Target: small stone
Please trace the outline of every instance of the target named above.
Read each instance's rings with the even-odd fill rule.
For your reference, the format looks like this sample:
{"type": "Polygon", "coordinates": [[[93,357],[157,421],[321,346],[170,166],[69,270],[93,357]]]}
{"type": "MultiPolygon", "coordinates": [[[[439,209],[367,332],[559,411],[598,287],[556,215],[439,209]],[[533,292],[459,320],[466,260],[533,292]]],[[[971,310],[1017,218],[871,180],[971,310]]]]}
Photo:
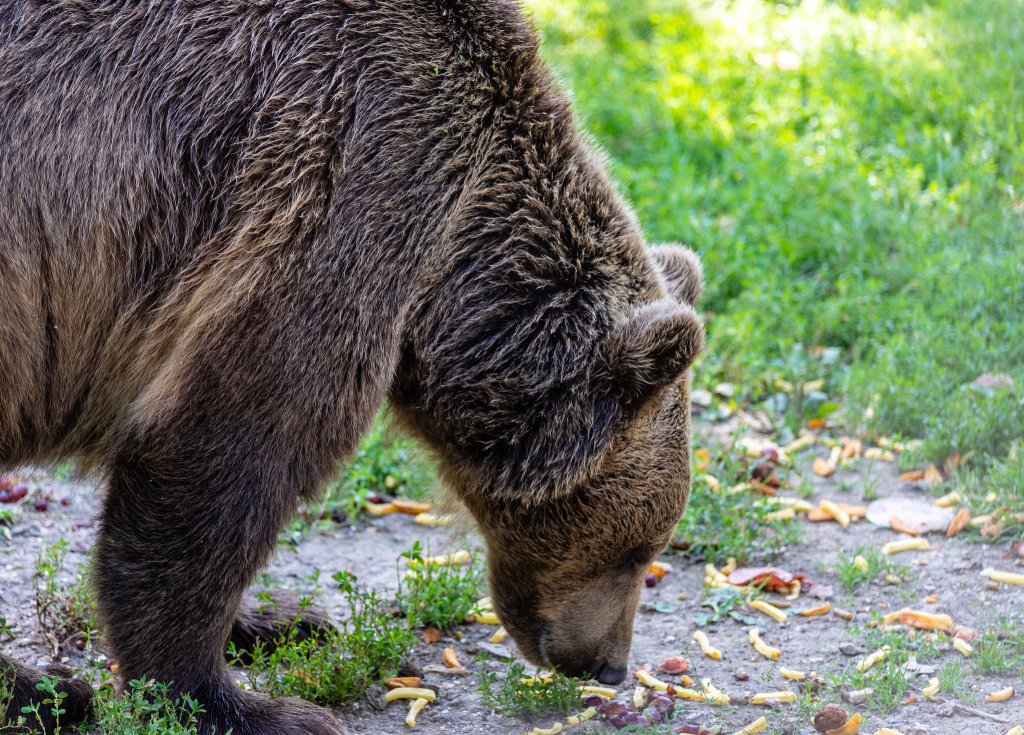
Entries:
{"type": "Polygon", "coordinates": [[[748,672],[741,670],[737,670],[733,675],[736,681],[745,682],[750,680],[750,676],[748,672]]]}

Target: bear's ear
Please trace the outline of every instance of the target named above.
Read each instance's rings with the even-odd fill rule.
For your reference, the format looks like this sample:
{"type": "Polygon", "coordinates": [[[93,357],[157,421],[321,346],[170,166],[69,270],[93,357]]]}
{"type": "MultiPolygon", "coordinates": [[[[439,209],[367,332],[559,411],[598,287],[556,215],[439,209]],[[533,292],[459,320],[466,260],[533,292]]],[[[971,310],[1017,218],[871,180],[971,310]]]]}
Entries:
{"type": "Polygon", "coordinates": [[[688,369],[704,345],[704,330],[702,321],[690,305],[666,299],[639,307],[612,335],[605,346],[604,357],[611,391],[618,395],[627,413],[639,408],[661,389],[673,382],[688,369]]]}
{"type": "Polygon", "coordinates": [[[660,272],[665,282],[668,293],[681,303],[692,305],[696,303],[702,291],[703,281],[702,267],[699,257],[689,248],[676,244],[658,244],[647,248],[648,256],[660,272]]]}

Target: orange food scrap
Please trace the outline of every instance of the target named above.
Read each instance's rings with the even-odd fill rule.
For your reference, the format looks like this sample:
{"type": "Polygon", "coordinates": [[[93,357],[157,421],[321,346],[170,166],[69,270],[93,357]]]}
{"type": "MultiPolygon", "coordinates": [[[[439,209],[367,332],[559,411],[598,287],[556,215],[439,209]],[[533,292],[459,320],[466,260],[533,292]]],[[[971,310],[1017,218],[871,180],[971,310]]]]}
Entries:
{"type": "Polygon", "coordinates": [[[859,731],[863,717],[859,714],[853,714],[844,725],[838,728],[827,730],[825,735],[856,735],[859,731]]]}
{"type": "Polygon", "coordinates": [[[411,676],[409,677],[390,677],[385,679],[385,684],[388,689],[408,688],[419,688],[421,681],[420,677],[411,676]]]}
{"type": "Polygon", "coordinates": [[[951,632],[955,629],[951,616],[944,614],[934,614],[913,610],[909,608],[905,608],[887,615],[883,619],[883,624],[890,624],[898,620],[900,624],[923,630],[934,630],[946,632],[951,632]]]}
{"type": "Polygon", "coordinates": [[[659,580],[664,578],[672,568],[669,564],[657,561],[653,561],[648,570],[648,574],[652,574],[659,580]]]}
{"type": "Polygon", "coordinates": [[[855,439],[848,439],[843,446],[840,455],[840,459],[843,461],[854,459],[860,456],[863,450],[861,440],[853,438],[855,439]]]}
{"type": "Polygon", "coordinates": [[[889,518],[889,524],[891,529],[897,532],[912,536],[919,536],[919,529],[909,525],[895,516],[889,518]]]}
{"type": "Polygon", "coordinates": [[[941,484],[943,481],[943,477],[941,473],[935,465],[931,463],[925,471],[923,479],[926,483],[933,484],[941,484]]]}
{"type": "Polygon", "coordinates": [[[428,503],[424,503],[409,500],[395,499],[390,504],[399,512],[411,515],[419,515],[430,511],[432,506],[428,503]]]}
{"type": "Polygon", "coordinates": [[[812,469],[816,475],[825,478],[829,477],[836,472],[837,468],[822,457],[816,457],[813,463],[812,469]]]}
{"type": "Polygon", "coordinates": [[[430,644],[440,642],[442,635],[442,631],[436,627],[428,627],[423,630],[422,637],[423,641],[430,644]]]}
{"type": "Polygon", "coordinates": [[[899,480],[902,482],[918,482],[924,480],[925,476],[925,470],[911,470],[900,475],[899,480]]]}
{"type": "Polygon", "coordinates": [[[446,668],[452,669],[457,668],[461,668],[461,664],[458,659],[454,648],[450,647],[446,647],[443,652],[442,658],[442,662],[446,668]]]}
{"type": "Polygon", "coordinates": [[[965,508],[961,508],[948,526],[946,532],[946,537],[952,537],[956,535],[960,532],[967,526],[971,519],[970,512],[965,508]]]}
{"type": "Polygon", "coordinates": [[[694,459],[696,462],[696,469],[699,471],[704,471],[711,465],[711,456],[709,451],[705,448],[700,448],[693,452],[694,459]]]}

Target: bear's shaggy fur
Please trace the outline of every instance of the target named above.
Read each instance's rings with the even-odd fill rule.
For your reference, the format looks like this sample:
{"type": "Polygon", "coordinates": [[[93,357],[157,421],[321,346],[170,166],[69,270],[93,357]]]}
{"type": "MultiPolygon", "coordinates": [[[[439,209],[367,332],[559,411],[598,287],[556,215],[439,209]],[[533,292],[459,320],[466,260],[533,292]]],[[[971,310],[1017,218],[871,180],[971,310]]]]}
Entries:
{"type": "MultiPolygon", "coordinates": [[[[175,0],[142,4],[112,0],[0,0],[0,462],[9,466],[78,454],[110,477],[94,560],[96,589],[106,636],[124,677],[166,680],[206,705],[201,731],[253,735],[341,732],[329,713],[302,702],[259,699],[230,683],[222,654],[245,588],[271,554],[279,529],[354,448],[386,397],[400,421],[438,455],[443,477],[476,518],[487,541],[492,588],[501,618],[529,659],[613,682],[623,678],[639,587],[646,565],[664,546],[690,492],[687,368],[702,346],[703,328],[691,305],[699,292],[699,263],[677,247],[646,252],[638,226],[574,124],[569,105],[538,58],[538,42],[514,0],[175,0]]],[[[10,714],[26,701],[35,672],[0,661],[19,676],[10,714]]],[[[84,694],[75,688],[70,709],[80,713],[84,694]]]]}

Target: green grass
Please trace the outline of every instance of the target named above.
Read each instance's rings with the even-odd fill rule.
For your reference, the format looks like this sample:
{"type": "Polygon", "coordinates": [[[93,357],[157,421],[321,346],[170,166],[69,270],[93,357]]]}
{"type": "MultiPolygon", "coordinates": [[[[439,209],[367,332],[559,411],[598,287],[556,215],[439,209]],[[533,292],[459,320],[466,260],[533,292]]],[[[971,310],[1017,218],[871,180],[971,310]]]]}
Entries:
{"type": "MultiPolygon", "coordinates": [[[[732,556],[741,564],[753,561],[767,561],[778,555],[788,546],[799,541],[799,524],[790,521],[772,520],[767,515],[781,507],[776,501],[750,490],[732,494],[729,489],[749,478],[750,462],[719,446],[709,448],[712,463],[703,471],[694,470],[695,479],[688,507],[679,523],[674,544],[685,548],[687,552],[719,565],[732,556]],[[719,490],[713,490],[701,478],[705,473],[714,477],[719,481],[719,490]]],[[[777,472],[784,473],[784,468],[778,468],[777,472]]]]}
{"type": "MultiPolygon", "coordinates": [[[[346,608],[343,622],[320,638],[301,638],[297,626],[288,630],[271,651],[261,642],[250,652],[228,651],[235,663],[248,664],[247,678],[253,689],[273,697],[291,696],[327,705],[356,701],[361,698],[369,686],[395,673],[411,651],[414,639],[407,626],[394,618],[376,591],[360,588],[354,575],[340,571],[332,577],[345,598],[346,608]]],[[[305,601],[312,604],[312,596],[305,601]]]]}
{"type": "Polygon", "coordinates": [[[557,672],[550,673],[550,681],[526,682],[529,677],[522,662],[511,661],[502,674],[487,670],[484,665],[488,658],[487,654],[481,654],[478,658],[477,691],[481,693],[482,702],[487,707],[508,716],[551,715],[566,715],[582,710],[578,681],[557,672]]]}
{"type": "Polygon", "coordinates": [[[353,459],[334,482],[329,485],[324,511],[327,516],[351,521],[359,517],[366,502],[373,493],[416,499],[424,498],[434,481],[433,469],[425,455],[413,440],[397,432],[382,411],[370,431],[363,439],[353,459]]]}
{"type": "Polygon", "coordinates": [[[126,691],[119,697],[114,695],[112,686],[101,689],[94,708],[94,719],[87,732],[99,734],[134,735],[195,735],[198,731],[197,716],[203,712],[202,706],[186,695],[179,699],[171,699],[166,685],[139,680],[130,682],[126,691]]]}
{"type": "Polygon", "coordinates": [[[545,53],[572,89],[584,124],[611,155],[614,170],[652,241],[680,240],[699,250],[708,281],[702,308],[708,317],[709,347],[695,374],[698,385],[734,382],[739,401],[775,408],[777,380],[825,379],[824,394],[842,399],[847,428],[925,438],[920,457],[938,461],[953,452],[976,451],[969,466],[982,475],[1007,457],[1014,438],[1024,435],[1024,257],[1024,81],[1024,13],[1019,3],[999,0],[871,0],[825,3],[679,0],[528,0],[544,33],[545,53]],[[1009,391],[984,392],[969,385],[984,372],[1010,374],[1016,383],[1009,391]],[[814,347],[835,348],[830,363],[814,347]]]}
{"type": "Polygon", "coordinates": [[[939,649],[935,641],[921,635],[910,638],[905,630],[884,631],[880,629],[866,628],[857,630],[855,634],[869,654],[888,645],[890,651],[887,657],[866,671],[856,671],[856,663],[863,657],[858,657],[831,675],[831,687],[844,690],[860,690],[869,688],[873,691],[863,706],[884,715],[889,714],[899,708],[909,692],[912,675],[907,673],[905,667],[912,653],[921,662],[938,655],[939,649]]]}
{"type": "Polygon", "coordinates": [[[881,576],[893,576],[906,579],[910,571],[907,565],[894,562],[875,548],[870,546],[859,546],[853,552],[838,558],[835,565],[840,582],[848,593],[852,593],[859,587],[876,579],[881,576]],[[860,556],[864,563],[860,565],[855,561],[860,556]]]}
{"type": "Polygon", "coordinates": [[[401,554],[401,560],[408,562],[400,572],[400,585],[397,597],[398,606],[403,612],[410,627],[414,628],[434,626],[443,630],[449,630],[464,621],[474,608],[484,588],[484,575],[482,562],[477,555],[472,555],[469,565],[447,565],[423,564],[424,552],[419,542],[415,542],[411,550],[401,554]]]}
{"type": "Polygon", "coordinates": [[[48,640],[54,656],[72,645],[83,648],[91,641],[97,626],[95,605],[88,582],[88,569],[84,564],[72,571],[70,581],[65,566],[69,545],[63,538],[55,544],[41,549],[36,561],[33,577],[35,588],[36,611],[41,630],[48,640]]]}

